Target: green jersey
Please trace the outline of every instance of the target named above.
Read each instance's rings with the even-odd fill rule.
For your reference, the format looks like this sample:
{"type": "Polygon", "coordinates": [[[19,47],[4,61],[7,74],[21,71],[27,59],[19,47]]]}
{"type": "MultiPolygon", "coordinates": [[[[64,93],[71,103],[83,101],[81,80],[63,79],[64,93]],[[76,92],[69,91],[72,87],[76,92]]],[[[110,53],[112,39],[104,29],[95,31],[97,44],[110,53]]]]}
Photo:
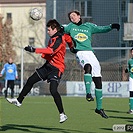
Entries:
{"type": "Polygon", "coordinates": [[[93,51],[91,44],[92,36],[92,34],[99,33],[104,33],[108,32],[112,30],[111,25],[105,26],[98,26],[92,23],[87,22],[80,25],[77,25],[73,23],[69,23],[68,25],[64,27],[65,33],[71,34],[70,35],[72,38],[75,44],[75,49],[78,51],[93,51]]]}
{"type": "Polygon", "coordinates": [[[133,58],[130,58],[128,61],[128,69],[129,75],[132,79],[133,77],[133,58]]]}

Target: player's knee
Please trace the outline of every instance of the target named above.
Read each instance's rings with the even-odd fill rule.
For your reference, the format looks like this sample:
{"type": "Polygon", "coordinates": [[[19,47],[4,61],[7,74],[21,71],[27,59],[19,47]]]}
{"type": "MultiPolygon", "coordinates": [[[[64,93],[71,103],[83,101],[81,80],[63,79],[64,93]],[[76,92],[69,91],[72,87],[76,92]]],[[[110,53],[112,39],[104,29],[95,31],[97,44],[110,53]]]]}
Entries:
{"type": "Polygon", "coordinates": [[[97,84],[96,83],[95,88],[100,89],[102,89],[102,84],[97,84]]]}
{"type": "Polygon", "coordinates": [[[58,92],[56,88],[50,88],[50,92],[53,97],[56,97],[58,94],[58,92]]]}
{"type": "Polygon", "coordinates": [[[52,80],[51,82],[50,80],[50,92],[52,96],[54,96],[58,93],[57,90],[58,85],[57,81],[52,80]]]}
{"type": "Polygon", "coordinates": [[[90,64],[85,64],[84,68],[85,72],[86,75],[86,73],[90,73],[91,75],[92,67],[90,64]]]}
{"type": "Polygon", "coordinates": [[[101,77],[93,77],[93,80],[95,84],[95,88],[100,89],[102,89],[102,82],[101,77]]]}

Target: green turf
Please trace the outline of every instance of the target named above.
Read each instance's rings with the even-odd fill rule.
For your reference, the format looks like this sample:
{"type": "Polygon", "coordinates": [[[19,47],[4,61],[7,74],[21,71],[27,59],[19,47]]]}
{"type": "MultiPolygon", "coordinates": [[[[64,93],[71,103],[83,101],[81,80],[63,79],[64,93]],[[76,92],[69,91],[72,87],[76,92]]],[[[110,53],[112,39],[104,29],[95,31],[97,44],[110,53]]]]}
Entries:
{"type": "Polygon", "coordinates": [[[59,115],[56,107],[51,96],[46,96],[48,97],[29,97],[25,98],[23,104],[20,108],[10,104],[3,98],[0,98],[0,124],[1,124],[0,128],[0,132],[7,133],[112,133],[112,126],[115,124],[133,124],[133,115],[126,114],[129,108],[128,105],[128,98],[104,98],[103,101],[103,107],[105,111],[108,115],[110,119],[105,119],[98,115],[94,112],[95,108],[95,101],[90,103],[86,101],[84,97],[62,97],[65,110],[66,113],[68,117],[68,119],[65,123],[61,124],[59,122],[59,115]]]}

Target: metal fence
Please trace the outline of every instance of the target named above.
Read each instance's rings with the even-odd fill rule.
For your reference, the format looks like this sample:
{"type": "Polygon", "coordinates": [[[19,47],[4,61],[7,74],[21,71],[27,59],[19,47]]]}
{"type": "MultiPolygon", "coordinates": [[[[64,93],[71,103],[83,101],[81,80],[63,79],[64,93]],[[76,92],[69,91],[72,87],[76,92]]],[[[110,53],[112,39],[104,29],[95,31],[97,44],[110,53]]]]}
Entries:
{"type": "MultiPolygon", "coordinates": [[[[130,51],[131,47],[94,47],[94,51],[100,63],[102,70],[102,81],[128,81],[128,74],[124,73],[126,72],[124,71],[127,66],[127,62],[130,57],[130,51]]],[[[67,94],[66,93],[66,81],[83,81],[83,76],[84,72],[77,62],[74,54],[69,51],[69,49],[67,49],[65,60],[66,68],[61,80],[59,87],[59,92],[63,95],[67,94]]],[[[35,84],[33,88],[34,88],[30,94],[33,95],[48,95],[50,94],[49,89],[49,84],[46,83],[48,82],[40,82],[36,84],[35,84]]],[[[24,83],[30,75],[34,72],[36,68],[41,66],[44,62],[44,60],[40,60],[40,63],[30,64],[25,64],[24,62],[24,76],[23,74],[24,79],[24,83]]],[[[17,92],[16,95],[18,95],[20,88],[19,89],[20,85],[18,80],[17,82],[16,91],[17,92]]],[[[0,86],[2,92],[2,88],[4,87],[4,83],[2,80],[0,86]]],[[[24,52],[24,57],[31,56],[26,52],[24,52]]],[[[20,67],[18,67],[19,74],[20,76],[20,67]]],[[[40,59],[37,56],[38,60],[40,59]]]]}
{"type": "MultiPolygon", "coordinates": [[[[102,70],[102,77],[103,81],[123,81],[128,80],[128,75],[124,73],[124,70],[127,66],[127,62],[130,57],[130,52],[129,52],[131,48],[129,47],[98,47],[96,48],[95,46],[94,51],[94,52],[98,59],[100,63],[102,70]]],[[[71,54],[68,49],[66,57],[66,69],[63,78],[64,81],[68,80],[71,81],[82,81],[83,79],[83,71],[77,63],[75,57],[75,55],[71,54]]]]}
{"type": "MultiPolygon", "coordinates": [[[[102,71],[102,81],[127,81],[128,79],[128,74],[125,74],[124,71],[127,66],[127,62],[130,57],[129,50],[132,45],[133,47],[133,43],[132,39],[128,41],[124,41],[123,39],[124,35],[124,23],[127,23],[129,18],[132,18],[132,13],[131,16],[128,14],[129,7],[128,9],[128,4],[133,2],[132,0],[76,0],[69,0],[65,1],[61,0],[47,0],[46,3],[46,21],[47,21],[52,18],[56,18],[61,24],[68,24],[69,20],[67,16],[68,12],[78,8],[79,7],[81,14],[81,15],[83,22],[92,22],[98,25],[108,25],[114,23],[118,23],[122,26],[119,32],[115,30],[112,31],[106,34],[98,34],[94,35],[92,39],[92,43],[94,48],[95,55],[96,55],[101,65],[102,71]],[[87,11],[89,11],[89,14],[87,15],[87,11]],[[79,6],[76,5],[78,4],[79,6]]],[[[65,94],[66,92],[66,81],[83,81],[83,74],[84,72],[82,68],[78,65],[74,54],[70,53],[69,49],[67,49],[66,57],[65,60],[66,68],[61,80],[61,82],[59,86],[59,90],[61,94],[65,94]]],[[[26,52],[24,52],[24,65],[23,72],[24,84],[27,79],[35,70],[35,68],[40,67],[44,62],[44,60],[40,58],[40,55],[36,56],[35,54],[29,54],[26,52]],[[27,64],[27,60],[29,61],[27,64]]],[[[49,94],[49,86],[50,85],[45,82],[40,82],[36,84],[35,84],[34,88],[39,88],[40,90],[39,94],[40,93],[41,95],[45,94],[49,94]]],[[[20,69],[21,63],[20,65],[21,54],[16,56],[18,64],[19,78],[21,78],[21,67],[20,69]]],[[[0,90],[3,90],[2,89],[4,85],[3,79],[1,78],[0,90]]],[[[22,36],[19,41],[24,43],[25,44],[26,44],[22,36]]],[[[49,38],[47,34],[46,35],[46,45],[49,38]]],[[[29,31],[23,35],[28,35],[30,31],[26,30],[29,31]]],[[[30,36],[27,36],[26,40],[28,40],[30,36]]],[[[35,95],[37,93],[34,93],[36,89],[32,91],[35,95]]],[[[17,82],[18,85],[21,79],[17,82]]],[[[12,12],[14,16],[14,12],[12,12]]],[[[18,46],[18,41],[17,44],[18,46]]],[[[18,95],[18,90],[17,93],[18,95]]]]}
{"type": "MultiPolygon", "coordinates": [[[[126,75],[129,76],[126,74],[124,75],[123,71],[127,66],[127,62],[130,57],[130,51],[131,47],[94,47],[94,52],[100,63],[102,70],[102,77],[103,81],[122,81],[129,80],[126,78],[122,78],[126,75]]],[[[83,81],[83,75],[84,71],[83,70],[77,62],[74,54],[70,52],[69,48],[67,48],[67,50],[65,58],[65,62],[66,68],[62,78],[62,81],[83,81]]],[[[36,54],[24,52],[24,67],[23,69],[24,73],[23,74],[24,80],[28,80],[26,79],[34,72],[36,68],[41,66],[45,61],[44,59],[41,59],[40,55],[35,56],[37,55],[36,54]],[[34,63],[26,63],[26,60],[27,56],[29,60],[33,60],[34,58],[34,63]]],[[[20,66],[21,65],[18,65],[19,75],[21,74],[20,71],[21,71],[20,66]]],[[[19,77],[21,77],[20,75],[19,77]]]]}

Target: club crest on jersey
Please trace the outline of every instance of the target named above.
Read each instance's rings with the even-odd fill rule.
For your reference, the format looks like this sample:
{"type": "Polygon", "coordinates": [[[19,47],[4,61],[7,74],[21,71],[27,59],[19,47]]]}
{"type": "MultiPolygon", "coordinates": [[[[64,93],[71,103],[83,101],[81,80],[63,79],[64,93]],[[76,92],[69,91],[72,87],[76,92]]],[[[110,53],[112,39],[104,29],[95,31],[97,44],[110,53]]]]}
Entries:
{"type": "Polygon", "coordinates": [[[9,69],[8,72],[11,73],[14,71],[11,69],[9,69]]]}
{"type": "Polygon", "coordinates": [[[76,34],[74,38],[79,41],[82,42],[88,39],[88,35],[87,37],[84,33],[78,33],[77,36],[76,34]]]}

